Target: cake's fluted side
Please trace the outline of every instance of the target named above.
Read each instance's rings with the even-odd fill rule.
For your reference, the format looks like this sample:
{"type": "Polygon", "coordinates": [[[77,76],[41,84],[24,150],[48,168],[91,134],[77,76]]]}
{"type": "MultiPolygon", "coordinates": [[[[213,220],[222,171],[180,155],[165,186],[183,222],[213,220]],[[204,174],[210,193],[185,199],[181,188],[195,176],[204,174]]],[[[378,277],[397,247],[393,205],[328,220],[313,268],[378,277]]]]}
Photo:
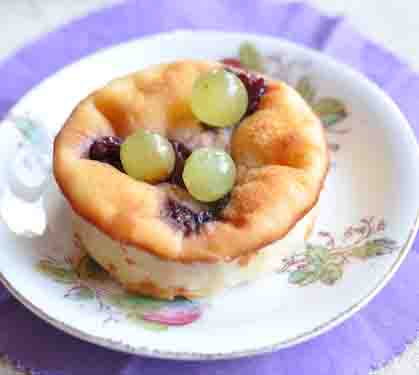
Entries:
{"type": "Polygon", "coordinates": [[[199,262],[184,264],[179,262],[162,259],[143,250],[115,241],[78,215],[73,212],[73,224],[75,234],[79,237],[88,253],[130,292],[166,299],[172,299],[179,295],[188,298],[195,298],[209,296],[225,288],[229,288],[248,281],[254,280],[262,276],[273,272],[282,266],[282,259],[302,248],[305,240],[311,232],[316,216],[316,206],[282,239],[262,248],[256,253],[236,259],[230,262],[220,261],[216,263],[205,263],[199,262]]]}

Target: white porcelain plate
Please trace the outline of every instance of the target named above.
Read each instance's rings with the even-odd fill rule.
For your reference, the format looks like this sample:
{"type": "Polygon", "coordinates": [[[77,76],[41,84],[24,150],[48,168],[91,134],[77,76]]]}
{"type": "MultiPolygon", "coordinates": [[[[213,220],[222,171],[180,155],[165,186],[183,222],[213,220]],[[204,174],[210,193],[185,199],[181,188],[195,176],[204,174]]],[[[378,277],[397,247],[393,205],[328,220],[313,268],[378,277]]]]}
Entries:
{"type": "Polygon", "coordinates": [[[2,281],[18,299],[37,315],[64,331],[88,341],[118,350],[158,357],[182,359],[232,358],[270,351],[299,343],[326,331],[358,311],[387,283],[405,257],[416,232],[419,206],[419,156],[415,138],[405,119],[390,99],[374,85],[357,73],[319,53],[270,37],[229,33],[182,31],[135,40],[97,53],[71,65],[47,79],[25,96],[12,111],[12,115],[0,129],[0,173],[3,189],[0,212],[7,225],[0,226],[0,268],[2,281]],[[111,79],[156,63],[183,58],[216,59],[237,56],[239,45],[246,40],[254,43],[265,58],[264,64],[269,73],[296,86],[322,118],[330,145],[333,164],[320,203],[320,216],[310,243],[294,256],[284,260],[284,267],[275,274],[248,285],[241,286],[216,297],[191,303],[186,301],[164,302],[124,294],[119,287],[104,279],[100,270],[86,257],[82,269],[75,269],[67,259],[80,248],[72,240],[64,200],[50,179],[48,188],[41,199],[30,204],[14,199],[7,187],[6,174],[13,188],[13,171],[28,170],[30,183],[26,195],[36,197],[36,189],[43,176],[24,152],[41,152],[44,165],[48,168],[51,147],[44,139],[48,132],[53,135],[60,127],[79,100],[111,79]]]}

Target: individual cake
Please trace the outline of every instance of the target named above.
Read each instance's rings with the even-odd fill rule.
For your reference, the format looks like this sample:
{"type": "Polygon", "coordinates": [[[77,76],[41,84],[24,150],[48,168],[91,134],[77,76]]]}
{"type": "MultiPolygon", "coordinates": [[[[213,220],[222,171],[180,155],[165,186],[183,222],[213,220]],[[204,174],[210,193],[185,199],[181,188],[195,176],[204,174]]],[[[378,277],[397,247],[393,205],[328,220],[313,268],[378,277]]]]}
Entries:
{"type": "Polygon", "coordinates": [[[129,291],[166,299],[182,296],[189,298],[203,297],[271,272],[281,266],[282,259],[301,247],[313,226],[317,212],[316,208],[329,164],[327,147],[321,122],[295,90],[282,82],[214,62],[187,60],[154,66],[111,82],[79,103],[54,140],[54,173],[61,190],[73,209],[74,231],[90,255],[129,291]]]}

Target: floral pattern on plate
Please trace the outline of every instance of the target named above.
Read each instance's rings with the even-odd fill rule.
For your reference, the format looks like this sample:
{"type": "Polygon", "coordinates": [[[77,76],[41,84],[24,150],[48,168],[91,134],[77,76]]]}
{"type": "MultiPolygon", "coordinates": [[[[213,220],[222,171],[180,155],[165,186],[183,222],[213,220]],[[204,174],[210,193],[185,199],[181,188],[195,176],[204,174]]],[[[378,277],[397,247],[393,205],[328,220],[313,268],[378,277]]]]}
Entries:
{"type": "Polygon", "coordinates": [[[396,242],[384,235],[386,224],[384,220],[373,217],[367,217],[360,220],[358,224],[349,226],[345,231],[343,241],[337,242],[334,235],[325,231],[319,232],[317,235],[325,240],[323,244],[313,244],[307,243],[306,248],[303,252],[284,259],[284,265],[278,272],[280,273],[289,272],[288,282],[302,286],[319,281],[327,285],[332,285],[343,276],[344,267],[352,261],[357,260],[366,260],[374,257],[392,253],[394,251],[399,249],[396,242]]]}
{"type": "MultiPolygon", "coordinates": [[[[343,101],[337,98],[328,96],[319,97],[317,88],[315,86],[314,79],[308,74],[310,62],[304,61],[297,61],[284,56],[263,56],[258,50],[256,46],[248,42],[243,42],[239,48],[238,57],[232,58],[227,58],[222,60],[225,64],[237,67],[243,67],[249,70],[255,71],[284,81],[294,87],[311,107],[320,119],[326,132],[327,133],[344,135],[352,129],[338,127],[335,125],[339,125],[348,117],[348,111],[343,101]]],[[[340,144],[333,142],[329,142],[329,146],[330,150],[335,152],[339,150],[340,144]]]]}
{"type": "Polygon", "coordinates": [[[148,330],[159,331],[165,330],[170,326],[180,326],[192,323],[201,317],[203,310],[203,304],[195,301],[189,301],[185,299],[177,299],[173,301],[167,301],[131,294],[125,291],[110,278],[107,272],[90,257],[81,252],[62,259],[52,256],[43,257],[37,264],[37,270],[58,283],[65,285],[66,289],[64,297],[77,301],[90,301],[96,303],[99,310],[106,313],[105,323],[112,321],[117,323],[122,315],[131,320],[139,323],[148,330]]]}
{"type": "MultiPolygon", "coordinates": [[[[131,320],[139,323],[146,329],[154,331],[162,331],[171,326],[182,326],[190,324],[201,318],[206,306],[203,301],[191,301],[184,299],[177,299],[173,301],[166,301],[127,293],[109,277],[108,273],[90,257],[86,253],[80,239],[76,236],[74,240],[74,251],[68,256],[61,259],[53,255],[44,256],[36,265],[38,271],[58,283],[65,285],[66,289],[64,297],[77,301],[90,301],[96,303],[99,310],[106,313],[105,323],[112,321],[117,323],[122,315],[131,320]]],[[[283,267],[276,272],[279,274],[288,274],[288,283],[303,286],[319,281],[330,286],[342,278],[345,266],[356,260],[365,260],[382,255],[389,254],[398,249],[397,243],[384,235],[386,224],[384,220],[373,217],[362,218],[356,225],[351,225],[345,230],[343,240],[338,243],[334,235],[325,231],[319,232],[317,236],[323,240],[320,244],[307,243],[305,250],[283,259],[283,267]]]]}

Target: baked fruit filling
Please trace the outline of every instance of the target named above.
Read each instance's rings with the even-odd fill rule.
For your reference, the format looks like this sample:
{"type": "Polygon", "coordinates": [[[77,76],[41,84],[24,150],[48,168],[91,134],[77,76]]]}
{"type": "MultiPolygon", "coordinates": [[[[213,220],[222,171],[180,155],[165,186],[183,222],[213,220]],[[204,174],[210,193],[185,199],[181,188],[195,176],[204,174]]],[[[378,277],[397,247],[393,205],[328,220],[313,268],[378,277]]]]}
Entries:
{"type": "Polygon", "coordinates": [[[220,218],[222,210],[227,206],[236,176],[236,168],[234,162],[229,155],[231,133],[238,124],[257,110],[261,99],[267,89],[265,79],[261,76],[236,67],[226,66],[210,71],[198,77],[193,86],[191,101],[191,108],[203,127],[203,133],[189,145],[177,140],[167,139],[158,134],[139,129],[124,140],[115,136],[105,136],[95,139],[90,147],[88,155],[90,159],[106,163],[138,180],[154,184],[164,183],[164,189],[167,190],[167,184],[173,184],[189,193],[189,198],[196,199],[202,205],[188,206],[180,197],[169,196],[162,209],[163,215],[168,218],[169,222],[186,235],[198,232],[202,225],[220,218]]]}

